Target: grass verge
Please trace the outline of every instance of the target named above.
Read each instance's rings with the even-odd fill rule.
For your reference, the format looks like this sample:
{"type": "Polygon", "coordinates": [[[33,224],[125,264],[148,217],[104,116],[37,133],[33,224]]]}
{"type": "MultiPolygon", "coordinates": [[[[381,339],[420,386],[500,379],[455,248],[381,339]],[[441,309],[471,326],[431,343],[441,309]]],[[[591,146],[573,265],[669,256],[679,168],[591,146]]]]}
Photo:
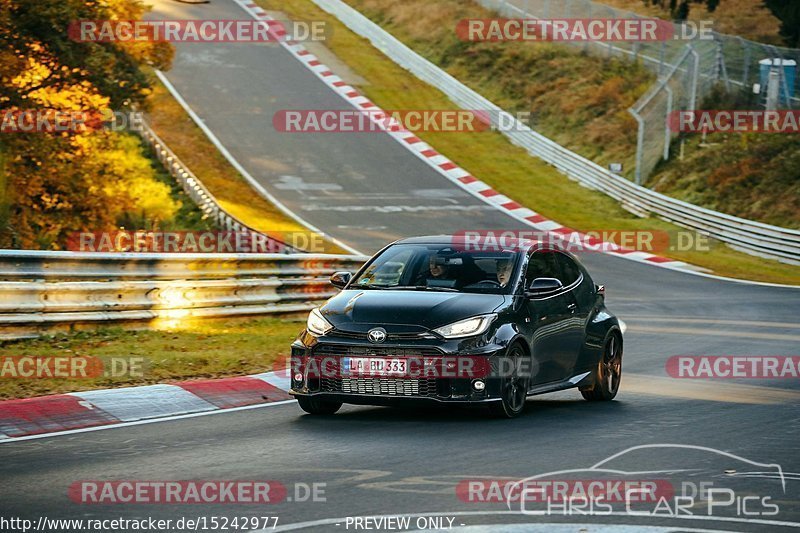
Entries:
{"type": "MultiPolygon", "coordinates": [[[[502,193],[560,223],[580,231],[647,230],[679,231],[678,227],[656,218],[643,219],[633,216],[604,194],[585,189],[540,160],[529,156],[524,150],[513,145],[499,133],[418,132],[418,136],[474,175],[502,193]]],[[[334,30],[326,45],[358,75],[369,82],[358,89],[384,109],[453,109],[454,105],[445,95],[408,73],[363,39],[351,32],[334,17],[321,10],[309,0],[298,0],[288,3],[271,0],[256,0],[263,9],[284,11],[293,19],[325,21],[334,30]]],[[[719,275],[779,283],[800,284],[797,267],[759,258],[733,250],[723,244],[711,241],[710,251],[668,251],[661,254],[706,268],[719,275]]],[[[554,69],[560,59],[552,57],[554,69]]],[[[397,37],[404,41],[404,35],[398,32],[397,37]]],[[[357,1],[351,0],[350,4],[359,5],[357,1]]]]}
{"type": "Polygon", "coordinates": [[[246,375],[274,370],[273,366],[289,353],[289,345],[304,325],[300,320],[269,317],[256,319],[204,320],[185,327],[166,331],[131,331],[114,328],[46,338],[5,343],[0,348],[0,361],[7,357],[62,357],[143,358],[143,370],[140,375],[78,379],[30,379],[6,377],[9,372],[4,372],[0,378],[0,399],[22,398],[50,394],[170,382],[171,381],[246,375]]]}

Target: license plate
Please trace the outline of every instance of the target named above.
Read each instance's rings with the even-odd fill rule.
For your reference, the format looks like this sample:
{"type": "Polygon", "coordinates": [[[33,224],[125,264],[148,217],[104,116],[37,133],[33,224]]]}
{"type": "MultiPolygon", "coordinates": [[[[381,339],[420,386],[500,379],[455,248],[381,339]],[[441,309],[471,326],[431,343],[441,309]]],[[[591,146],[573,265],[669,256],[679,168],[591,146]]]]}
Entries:
{"type": "Polygon", "coordinates": [[[377,376],[397,376],[406,375],[408,371],[407,360],[399,358],[372,358],[346,357],[342,359],[342,374],[377,376]]]}

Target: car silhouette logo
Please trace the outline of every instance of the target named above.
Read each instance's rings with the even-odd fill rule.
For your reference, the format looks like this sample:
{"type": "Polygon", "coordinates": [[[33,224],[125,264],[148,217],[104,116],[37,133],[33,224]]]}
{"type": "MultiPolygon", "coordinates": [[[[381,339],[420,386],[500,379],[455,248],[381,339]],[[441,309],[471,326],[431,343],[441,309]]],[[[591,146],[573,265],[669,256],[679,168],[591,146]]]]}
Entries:
{"type": "Polygon", "coordinates": [[[386,340],[387,334],[385,329],[381,328],[374,328],[369,331],[367,335],[369,341],[373,343],[382,343],[386,340]]]}

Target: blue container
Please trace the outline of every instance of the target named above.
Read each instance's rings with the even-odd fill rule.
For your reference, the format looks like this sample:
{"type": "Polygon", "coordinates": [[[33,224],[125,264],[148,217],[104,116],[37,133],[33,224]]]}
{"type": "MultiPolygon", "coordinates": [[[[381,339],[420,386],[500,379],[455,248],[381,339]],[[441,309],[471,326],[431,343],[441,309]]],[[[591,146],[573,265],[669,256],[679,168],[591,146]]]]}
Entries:
{"type": "Polygon", "coordinates": [[[759,61],[760,73],[761,94],[766,96],[769,80],[770,69],[774,68],[783,69],[786,82],[786,86],[781,82],[779,89],[779,107],[790,107],[789,103],[791,98],[795,96],[796,89],[797,69],[797,64],[795,60],[783,60],[779,58],[763,59],[759,61]]]}

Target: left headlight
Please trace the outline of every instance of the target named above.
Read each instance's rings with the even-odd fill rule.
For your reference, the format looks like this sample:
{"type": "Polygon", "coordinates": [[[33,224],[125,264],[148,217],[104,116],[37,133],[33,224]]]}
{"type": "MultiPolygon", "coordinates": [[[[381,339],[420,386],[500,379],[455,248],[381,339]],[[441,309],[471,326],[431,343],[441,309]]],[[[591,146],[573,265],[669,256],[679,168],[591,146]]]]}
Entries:
{"type": "Polygon", "coordinates": [[[307,327],[308,331],[316,335],[324,335],[328,332],[333,329],[333,326],[323,317],[318,308],[314,308],[309,314],[307,321],[307,327]]]}
{"type": "Polygon", "coordinates": [[[484,333],[492,322],[498,316],[495,314],[478,316],[463,320],[435,329],[434,333],[446,338],[450,339],[466,337],[478,335],[484,333]]]}

